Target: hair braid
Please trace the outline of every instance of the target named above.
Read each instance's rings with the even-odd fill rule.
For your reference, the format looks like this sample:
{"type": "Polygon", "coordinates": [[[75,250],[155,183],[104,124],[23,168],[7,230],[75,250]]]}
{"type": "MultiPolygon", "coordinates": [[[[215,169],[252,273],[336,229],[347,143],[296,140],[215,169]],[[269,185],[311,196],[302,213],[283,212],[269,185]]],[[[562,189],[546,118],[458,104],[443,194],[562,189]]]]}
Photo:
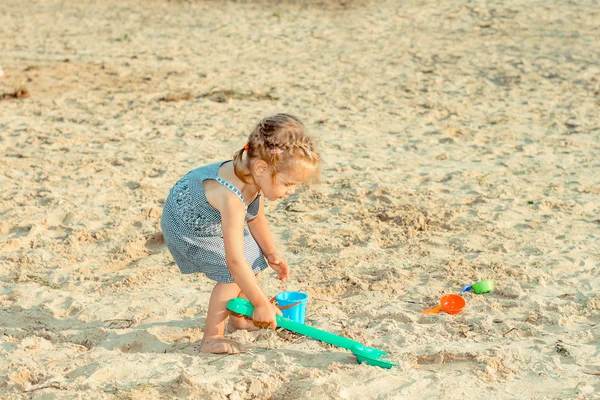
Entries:
{"type": "Polygon", "coordinates": [[[248,144],[234,155],[234,169],[237,176],[243,181],[248,183],[250,163],[258,159],[262,159],[271,167],[274,178],[277,173],[289,168],[303,168],[318,171],[320,167],[320,159],[310,138],[306,135],[303,123],[297,118],[291,115],[282,113],[269,117],[263,118],[256,126],[248,138],[248,144]],[[242,158],[246,150],[246,159],[242,158]]]}

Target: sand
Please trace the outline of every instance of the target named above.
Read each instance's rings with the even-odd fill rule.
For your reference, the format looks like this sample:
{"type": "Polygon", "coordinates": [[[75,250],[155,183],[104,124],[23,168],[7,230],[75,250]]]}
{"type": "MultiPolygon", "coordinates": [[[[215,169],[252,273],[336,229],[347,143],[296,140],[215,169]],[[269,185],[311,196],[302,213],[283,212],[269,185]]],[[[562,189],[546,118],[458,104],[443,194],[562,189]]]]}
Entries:
{"type": "Polygon", "coordinates": [[[600,399],[600,66],[598,1],[324,1],[35,1],[4,0],[0,4],[0,253],[0,399],[151,399],[156,398],[257,399],[600,399]],[[228,158],[243,145],[254,122],[280,110],[300,116],[317,142],[324,161],[322,183],[304,188],[286,201],[268,203],[266,209],[278,246],[293,267],[290,281],[282,285],[267,271],[260,278],[268,294],[295,289],[310,294],[306,323],[388,351],[398,366],[388,370],[358,364],[350,352],[282,331],[233,334],[250,349],[245,355],[223,357],[198,352],[212,282],[202,276],[180,274],[164,244],[158,223],[169,188],[189,169],[228,158]],[[478,279],[494,279],[497,290],[487,295],[464,294],[468,305],[460,315],[421,316],[421,311],[478,279]]]}

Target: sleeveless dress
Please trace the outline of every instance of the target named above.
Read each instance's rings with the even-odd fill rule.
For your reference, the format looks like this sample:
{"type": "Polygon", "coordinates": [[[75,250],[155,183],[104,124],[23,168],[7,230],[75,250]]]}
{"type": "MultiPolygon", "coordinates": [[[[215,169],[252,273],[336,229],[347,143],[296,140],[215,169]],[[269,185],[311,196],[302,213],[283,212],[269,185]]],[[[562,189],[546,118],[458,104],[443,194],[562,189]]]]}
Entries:
{"type": "MultiPolygon", "coordinates": [[[[238,196],[246,208],[246,221],[253,219],[258,215],[260,204],[260,193],[248,207],[241,192],[232,184],[218,176],[219,168],[230,160],[201,167],[189,172],[178,181],[170,191],[165,204],[161,220],[161,228],[168,248],[180,270],[183,274],[196,273],[202,273],[214,281],[230,283],[234,282],[226,263],[221,217],[220,212],[210,205],[206,198],[203,182],[208,179],[215,180],[238,196]]],[[[261,249],[245,225],[244,230],[244,256],[255,275],[268,267],[261,249]]]]}

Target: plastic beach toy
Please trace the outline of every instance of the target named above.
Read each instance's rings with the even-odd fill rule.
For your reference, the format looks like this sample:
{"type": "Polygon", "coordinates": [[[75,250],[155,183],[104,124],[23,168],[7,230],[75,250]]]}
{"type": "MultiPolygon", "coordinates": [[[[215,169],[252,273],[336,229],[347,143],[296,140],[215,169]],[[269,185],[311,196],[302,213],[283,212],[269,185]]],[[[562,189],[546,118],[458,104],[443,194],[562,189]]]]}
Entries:
{"type": "Polygon", "coordinates": [[[463,309],[466,304],[465,300],[461,296],[454,294],[449,294],[442,297],[440,301],[440,305],[434,308],[428,309],[422,312],[423,315],[438,314],[441,310],[449,314],[457,314],[463,309]]]}
{"type": "Polygon", "coordinates": [[[462,290],[463,293],[468,291],[473,290],[475,294],[481,294],[488,293],[494,290],[494,281],[492,280],[481,280],[472,285],[465,286],[462,290]]]}
{"type": "Polygon", "coordinates": [[[298,323],[304,324],[307,304],[308,298],[307,294],[300,292],[283,292],[275,296],[275,300],[277,305],[281,310],[284,317],[298,323]]]}
{"type": "MultiPolygon", "coordinates": [[[[378,349],[366,346],[359,342],[340,336],[300,323],[291,320],[277,315],[276,320],[277,325],[293,332],[330,344],[350,350],[356,357],[358,362],[387,369],[398,365],[388,360],[381,358],[388,353],[378,349]]],[[[254,308],[248,300],[239,298],[234,298],[228,302],[227,308],[234,313],[246,316],[251,318],[254,308]]]]}

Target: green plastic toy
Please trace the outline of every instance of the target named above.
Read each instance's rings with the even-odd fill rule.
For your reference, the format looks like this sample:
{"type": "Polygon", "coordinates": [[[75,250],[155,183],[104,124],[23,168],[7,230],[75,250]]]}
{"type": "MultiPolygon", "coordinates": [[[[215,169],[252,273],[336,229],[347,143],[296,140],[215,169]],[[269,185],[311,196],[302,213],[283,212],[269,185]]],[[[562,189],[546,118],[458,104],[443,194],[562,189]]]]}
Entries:
{"type": "MultiPolygon", "coordinates": [[[[381,350],[363,345],[359,342],[337,335],[300,323],[295,322],[289,319],[276,315],[276,321],[277,325],[293,332],[336,346],[344,348],[352,352],[357,357],[357,362],[388,369],[398,365],[388,360],[381,358],[388,353],[381,350]]],[[[227,308],[234,313],[250,317],[252,316],[254,308],[247,299],[236,298],[228,301],[227,308]]]]}
{"type": "Polygon", "coordinates": [[[488,293],[493,291],[495,287],[494,285],[494,281],[492,280],[482,280],[477,282],[472,285],[465,286],[462,290],[463,293],[468,291],[473,290],[475,294],[483,294],[488,293]]]}

